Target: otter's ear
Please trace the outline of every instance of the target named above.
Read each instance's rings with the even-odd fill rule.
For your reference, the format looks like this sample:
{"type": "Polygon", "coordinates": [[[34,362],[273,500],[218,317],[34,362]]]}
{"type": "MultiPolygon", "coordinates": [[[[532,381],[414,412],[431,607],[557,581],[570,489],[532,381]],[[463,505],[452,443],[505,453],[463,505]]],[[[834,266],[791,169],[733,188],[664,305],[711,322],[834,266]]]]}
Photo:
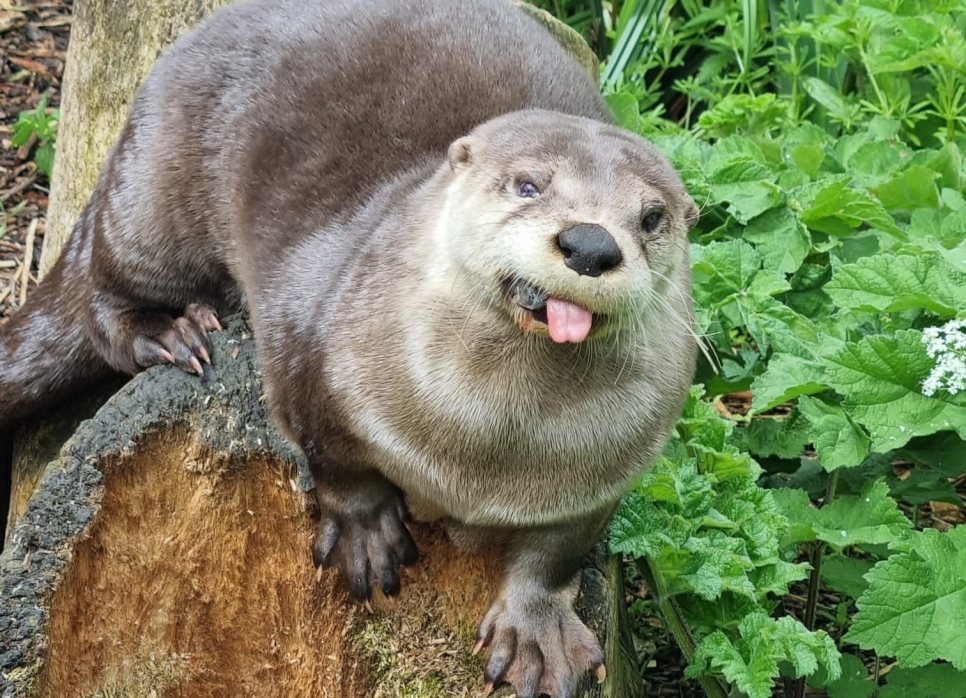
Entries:
{"type": "Polygon", "coordinates": [[[461,170],[472,164],[474,143],[472,137],[468,136],[454,141],[450,146],[448,152],[448,160],[451,168],[455,173],[461,170]]]}
{"type": "Polygon", "coordinates": [[[693,199],[688,195],[686,195],[685,210],[684,220],[689,230],[693,228],[699,221],[700,217],[700,213],[693,199]]]}

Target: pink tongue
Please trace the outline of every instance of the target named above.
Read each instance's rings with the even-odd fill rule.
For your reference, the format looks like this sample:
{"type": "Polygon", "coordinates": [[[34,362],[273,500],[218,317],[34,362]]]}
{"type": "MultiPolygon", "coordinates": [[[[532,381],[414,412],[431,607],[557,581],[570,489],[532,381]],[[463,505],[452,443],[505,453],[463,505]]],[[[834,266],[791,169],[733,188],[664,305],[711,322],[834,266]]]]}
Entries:
{"type": "Polygon", "coordinates": [[[547,316],[550,335],[553,341],[557,343],[573,342],[578,343],[584,340],[590,332],[593,317],[591,312],[573,303],[560,299],[549,297],[546,303],[547,316]]]}

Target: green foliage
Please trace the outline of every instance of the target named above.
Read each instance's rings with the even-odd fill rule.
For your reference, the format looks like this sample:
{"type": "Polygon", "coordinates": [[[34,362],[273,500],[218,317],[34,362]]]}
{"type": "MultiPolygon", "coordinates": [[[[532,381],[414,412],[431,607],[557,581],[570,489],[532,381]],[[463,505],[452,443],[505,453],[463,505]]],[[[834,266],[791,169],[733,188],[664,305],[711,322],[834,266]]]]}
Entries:
{"type": "Polygon", "coordinates": [[[865,648],[896,656],[901,665],[907,667],[921,667],[935,659],[948,660],[958,671],[966,670],[966,598],[966,528],[958,527],[945,534],[929,529],[908,539],[909,549],[880,562],[867,574],[869,586],[857,600],[859,610],[845,639],[865,648]]]}
{"type": "Polygon", "coordinates": [[[835,3],[739,0],[631,0],[603,4],[599,28],[615,48],[602,67],[602,88],[620,124],[651,137],[677,167],[703,215],[690,237],[698,328],[720,366],[699,366],[704,402],[729,393],[751,391],[750,411],[726,421],[692,395],[673,444],[621,507],[612,532],[614,548],[645,560],[660,594],[674,598],[677,610],[662,608],[695,673],[730,681],[736,694],[768,695],[777,672],[805,674],[807,653],[818,662],[809,682],[832,697],[966,695],[966,650],[964,646],[963,529],[916,531],[919,507],[929,502],[963,503],[953,486],[966,474],[966,331],[966,205],[966,3],[961,0],[843,0],[835,3]],[[803,568],[778,566],[804,553],[822,562],[807,582],[810,592],[819,584],[843,597],[834,619],[843,646],[897,659],[884,684],[854,657],[845,656],[841,678],[826,673],[817,636],[789,632],[769,617],[772,601],[803,568]],[[691,648],[676,629],[681,614],[699,644],[691,648]],[[786,636],[796,636],[796,659],[775,649],[786,636]],[[720,497],[734,492],[745,518],[724,506],[720,497]],[[755,479],[761,484],[781,488],[759,496],[755,479]]]}
{"type": "Polygon", "coordinates": [[[47,178],[51,177],[54,161],[56,130],[59,119],[59,110],[54,110],[48,115],[47,110],[47,97],[45,94],[40,100],[35,110],[20,112],[18,120],[13,126],[14,134],[11,143],[13,147],[19,147],[29,142],[32,136],[36,136],[39,145],[34,155],[34,160],[39,171],[47,178]]]}
{"type": "Polygon", "coordinates": [[[667,448],[664,455],[625,499],[611,526],[610,550],[648,559],[663,598],[674,598],[698,641],[690,674],[715,673],[727,678],[750,696],[768,696],[781,663],[788,663],[796,675],[812,674],[821,667],[830,676],[838,676],[838,651],[825,632],[810,632],[792,618],[770,619],[774,596],[787,593],[789,583],[806,577],[807,567],[790,563],[783,557],[781,542],[788,526],[770,492],[755,485],[761,468],[731,443],[733,426],[720,419],[695,387],[690,396],[677,430],[677,437],[667,448]]]}

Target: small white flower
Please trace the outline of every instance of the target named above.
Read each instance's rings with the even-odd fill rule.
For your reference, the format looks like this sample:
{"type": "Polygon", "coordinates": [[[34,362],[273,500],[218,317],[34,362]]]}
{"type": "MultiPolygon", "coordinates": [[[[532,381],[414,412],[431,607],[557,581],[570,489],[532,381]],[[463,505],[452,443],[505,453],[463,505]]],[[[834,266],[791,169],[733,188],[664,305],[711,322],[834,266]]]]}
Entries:
{"type": "Polygon", "coordinates": [[[922,384],[922,393],[926,396],[933,396],[938,390],[944,390],[950,395],[955,395],[966,388],[966,319],[948,321],[944,326],[926,328],[922,335],[922,341],[926,346],[926,352],[929,357],[935,359],[936,363],[930,374],[922,384]]]}

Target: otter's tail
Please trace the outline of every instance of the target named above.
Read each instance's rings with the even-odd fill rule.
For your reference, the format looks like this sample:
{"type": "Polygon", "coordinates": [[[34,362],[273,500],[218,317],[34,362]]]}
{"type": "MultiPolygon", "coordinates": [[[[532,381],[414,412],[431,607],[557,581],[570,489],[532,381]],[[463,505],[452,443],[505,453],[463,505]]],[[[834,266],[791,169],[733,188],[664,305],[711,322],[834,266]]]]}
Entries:
{"type": "Polygon", "coordinates": [[[32,293],[28,303],[0,326],[0,432],[37,411],[69,396],[76,390],[112,372],[107,364],[96,352],[88,337],[83,318],[83,303],[88,301],[67,282],[63,257],[53,268],[48,276],[32,293]]]}

